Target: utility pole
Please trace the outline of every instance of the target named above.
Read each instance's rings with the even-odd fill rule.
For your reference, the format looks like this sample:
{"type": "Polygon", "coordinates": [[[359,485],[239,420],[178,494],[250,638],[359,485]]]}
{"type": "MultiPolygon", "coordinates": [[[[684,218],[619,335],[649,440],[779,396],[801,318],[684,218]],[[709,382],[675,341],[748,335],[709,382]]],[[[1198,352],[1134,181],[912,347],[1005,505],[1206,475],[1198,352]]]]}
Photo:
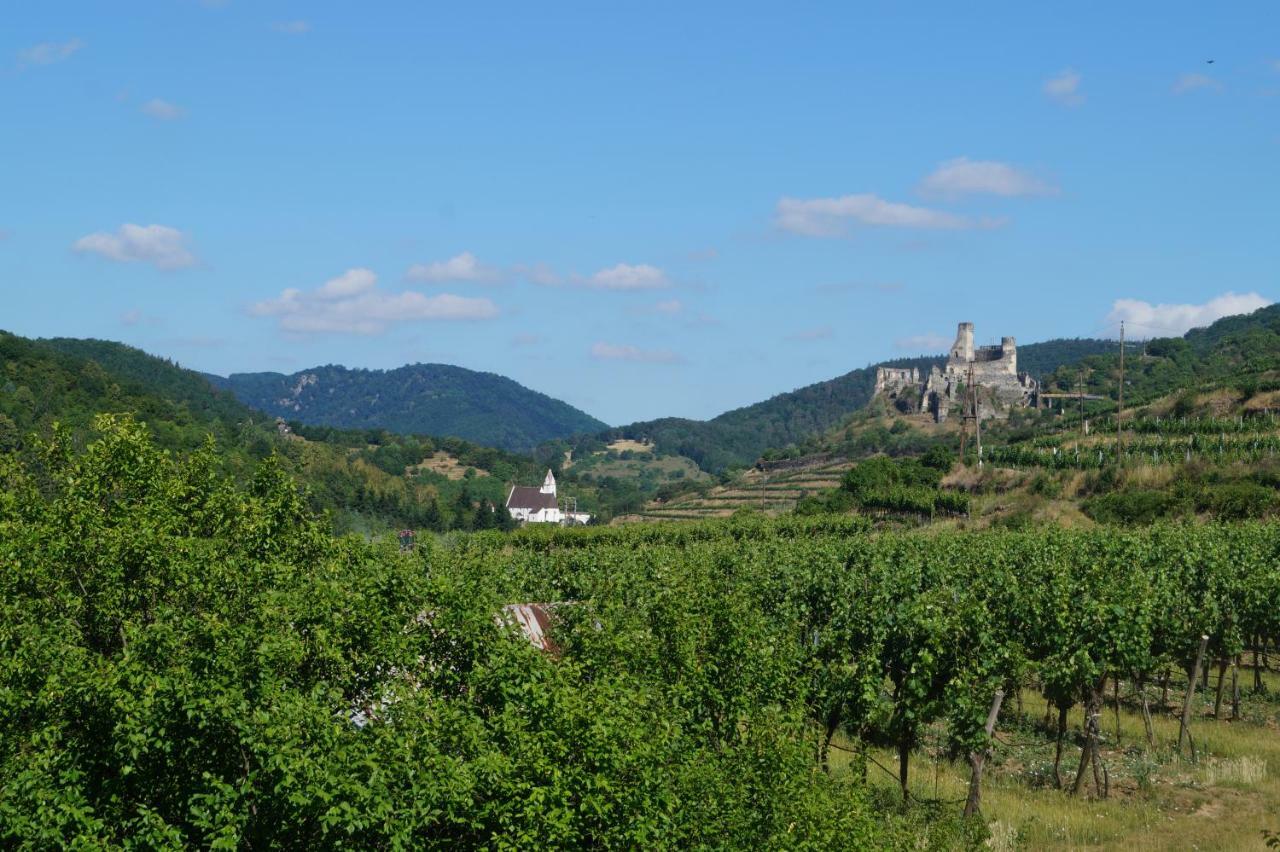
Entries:
{"type": "Polygon", "coordinates": [[[1124,323],[1123,319],[1120,324],[1119,382],[1118,395],[1117,430],[1117,462],[1120,463],[1123,446],[1123,437],[1122,422],[1124,399],[1123,395],[1124,385],[1124,323]]]}
{"type": "Polygon", "coordinates": [[[974,424],[975,440],[977,455],[977,465],[980,470],[983,466],[978,396],[977,387],[975,383],[973,367],[969,365],[968,372],[968,391],[970,395],[972,416],[974,424]]]}
{"type": "Polygon", "coordinates": [[[1079,410],[1081,421],[1081,438],[1083,439],[1087,434],[1087,425],[1084,415],[1084,384],[1083,371],[1079,369],[1077,379],[1077,389],[1079,406],[1079,410]]]}

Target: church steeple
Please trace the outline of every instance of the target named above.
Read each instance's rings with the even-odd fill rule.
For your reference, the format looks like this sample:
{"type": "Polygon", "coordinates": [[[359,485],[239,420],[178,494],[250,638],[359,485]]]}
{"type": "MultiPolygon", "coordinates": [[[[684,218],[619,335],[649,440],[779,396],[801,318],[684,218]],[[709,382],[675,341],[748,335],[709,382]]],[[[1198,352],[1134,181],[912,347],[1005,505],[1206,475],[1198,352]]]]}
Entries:
{"type": "Polygon", "coordinates": [[[540,490],[541,493],[555,495],[557,487],[555,478],[550,468],[548,470],[546,476],[540,490]]]}

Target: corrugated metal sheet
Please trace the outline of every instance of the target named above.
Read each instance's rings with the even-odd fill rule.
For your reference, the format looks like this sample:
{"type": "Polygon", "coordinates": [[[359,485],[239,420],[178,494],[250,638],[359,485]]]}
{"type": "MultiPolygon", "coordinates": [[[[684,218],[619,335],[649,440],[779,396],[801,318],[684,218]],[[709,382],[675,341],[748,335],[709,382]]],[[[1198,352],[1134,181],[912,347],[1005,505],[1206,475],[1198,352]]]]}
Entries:
{"type": "Polygon", "coordinates": [[[561,654],[561,648],[550,638],[550,632],[553,622],[552,612],[557,604],[535,603],[516,603],[504,605],[502,612],[497,618],[499,624],[516,628],[536,648],[557,657],[561,654]]]}

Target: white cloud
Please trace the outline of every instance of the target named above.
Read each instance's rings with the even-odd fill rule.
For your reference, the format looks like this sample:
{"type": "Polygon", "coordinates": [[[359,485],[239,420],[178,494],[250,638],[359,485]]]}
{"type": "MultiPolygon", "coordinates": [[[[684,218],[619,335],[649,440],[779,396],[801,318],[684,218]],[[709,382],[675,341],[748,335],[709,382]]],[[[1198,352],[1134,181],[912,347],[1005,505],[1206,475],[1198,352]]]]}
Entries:
{"type": "Polygon", "coordinates": [[[1250,313],[1273,302],[1255,292],[1240,294],[1229,291],[1202,304],[1156,304],[1134,299],[1117,299],[1107,317],[1109,326],[1124,321],[1128,326],[1126,330],[1135,337],[1151,337],[1180,335],[1191,329],[1208,325],[1222,317],[1250,313]]]}
{"type": "Polygon", "coordinates": [[[955,198],[963,195],[978,194],[990,194],[1008,197],[1050,195],[1057,191],[1055,187],[1036,177],[1011,165],[996,161],[977,161],[961,157],[943,163],[921,182],[920,191],[927,195],[955,198]]]}
{"type": "Polygon", "coordinates": [[[170,102],[157,98],[144,102],[139,108],[143,113],[153,118],[164,121],[172,121],[180,118],[186,113],[182,108],[170,102]]]}
{"type": "Polygon", "coordinates": [[[19,67],[42,66],[53,64],[67,59],[82,48],[84,44],[80,38],[72,38],[65,42],[47,42],[38,44],[19,52],[17,57],[19,67]]]}
{"type": "Polygon", "coordinates": [[[821,326],[800,330],[789,335],[784,339],[794,342],[811,342],[830,338],[833,333],[833,328],[828,325],[821,326]]]}
{"type": "Polygon", "coordinates": [[[285,34],[297,35],[309,32],[311,28],[307,20],[294,20],[277,22],[271,26],[276,31],[285,34]]]}
{"type": "Polygon", "coordinates": [[[327,281],[315,291],[315,297],[323,301],[351,298],[370,291],[376,287],[377,277],[375,273],[365,268],[353,268],[334,278],[327,281]]]}
{"type": "Polygon", "coordinates": [[[501,280],[502,275],[499,269],[482,264],[471,252],[464,252],[447,260],[434,262],[427,264],[416,264],[410,267],[405,276],[407,280],[428,283],[461,282],[482,283],[495,283],[501,280]]]}
{"type": "Polygon", "coordinates": [[[162,270],[171,270],[196,265],[197,259],[186,245],[186,235],[181,231],[171,227],[155,224],[144,226],[133,224],[124,224],[115,233],[99,232],[82,237],[73,244],[73,250],[80,253],[96,254],[107,259],[119,262],[146,262],[162,270]]]}
{"type": "Polygon", "coordinates": [[[922,353],[929,353],[949,350],[953,340],[942,335],[930,333],[902,337],[894,341],[894,346],[901,350],[922,353]]]}
{"type": "Polygon", "coordinates": [[[1172,92],[1179,95],[1201,90],[1218,90],[1222,87],[1218,81],[1206,75],[1198,73],[1184,73],[1178,77],[1172,87],[1172,92]]]}
{"type": "Polygon", "coordinates": [[[683,311],[684,305],[680,300],[674,299],[670,300],[662,301],[654,305],[654,309],[657,313],[669,315],[679,314],[683,311]]]}
{"type": "Polygon", "coordinates": [[[590,353],[592,357],[598,360],[616,360],[649,363],[677,363],[682,360],[679,355],[668,350],[645,350],[629,345],[621,345],[598,342],[591,347],[590,353]]]}
{"type": "Polygon", "coordinates": [[[980,222],[942,211],[884,200],[872,194],[857,194],[831,198],[798,199],[782,198],[777,205],[775,221],[778,227],[789,232],[810,236],[821,237],[840,236],[849,224],[873,226],[931,229],[960,229],[996,224],[991,222],[980,222]]]}
{"type": "Polygon", "coordinates": [[[583,282],[586,286],[598,289],[615,290],[630,290],[659,289],[669,287],[670,282],[665,273],[659,268],[646,264],[630,265],[623,262],[612,267],[599,270],[583,282]]]}
{"type": "Polygon", "coordinates": [[[520,333],[515,335],[511,339],[511,345],[519,347],[535,346],[543,342],[543,338],[540,335],[531,333],[520,333]]]}
{"type": "Polygon", "coordinates": [[[499,310],[488,298],[468,298],[446,293],[428,297],[416,292],[386,293],[376,289],[377,275],[370,270],[356,267],[308,292],[289,287],[279,297],[254,304],[249,310],[251,315],[276,317],[280,330],[293,333],[327,333],[377,334],[394,323],[433,320],[484,320],[497,316],[499,310]]]}
{"type": "Polygon", "coordinates": [[[1082,75],[1073,69],[1067,68],[1047,80],[1043,86],[1043,91],[1046,96],[1059,103],[1068,106],[1077,106],[1085,102],[1085,96],[1080,90],[1082,75]]]}

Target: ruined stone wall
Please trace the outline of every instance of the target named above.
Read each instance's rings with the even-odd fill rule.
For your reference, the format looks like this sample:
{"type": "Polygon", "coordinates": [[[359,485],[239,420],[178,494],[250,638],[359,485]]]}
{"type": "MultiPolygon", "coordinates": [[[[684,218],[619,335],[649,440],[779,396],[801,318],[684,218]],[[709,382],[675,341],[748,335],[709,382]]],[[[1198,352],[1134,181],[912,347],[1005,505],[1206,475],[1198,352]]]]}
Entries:
{"type": "Polygon", "coordinates": [[[982,390],[984,401],[979,407],[980,417],[1006,416],[1010,408],[1031,406],[1037,403],[1038,384],[1031,376],[1018,373],[1016,342],[1014,337],[1003,337],[1000,345],[974,347],[974,323],[960,322],[945,367],[933,369],[923,377],[917,369],[877,367],[875,395],[887,397],[903,413],[928,412],[939,422],[946,420],[951,407],[962,401],[960,387],[971,382],[982,390]]]}

